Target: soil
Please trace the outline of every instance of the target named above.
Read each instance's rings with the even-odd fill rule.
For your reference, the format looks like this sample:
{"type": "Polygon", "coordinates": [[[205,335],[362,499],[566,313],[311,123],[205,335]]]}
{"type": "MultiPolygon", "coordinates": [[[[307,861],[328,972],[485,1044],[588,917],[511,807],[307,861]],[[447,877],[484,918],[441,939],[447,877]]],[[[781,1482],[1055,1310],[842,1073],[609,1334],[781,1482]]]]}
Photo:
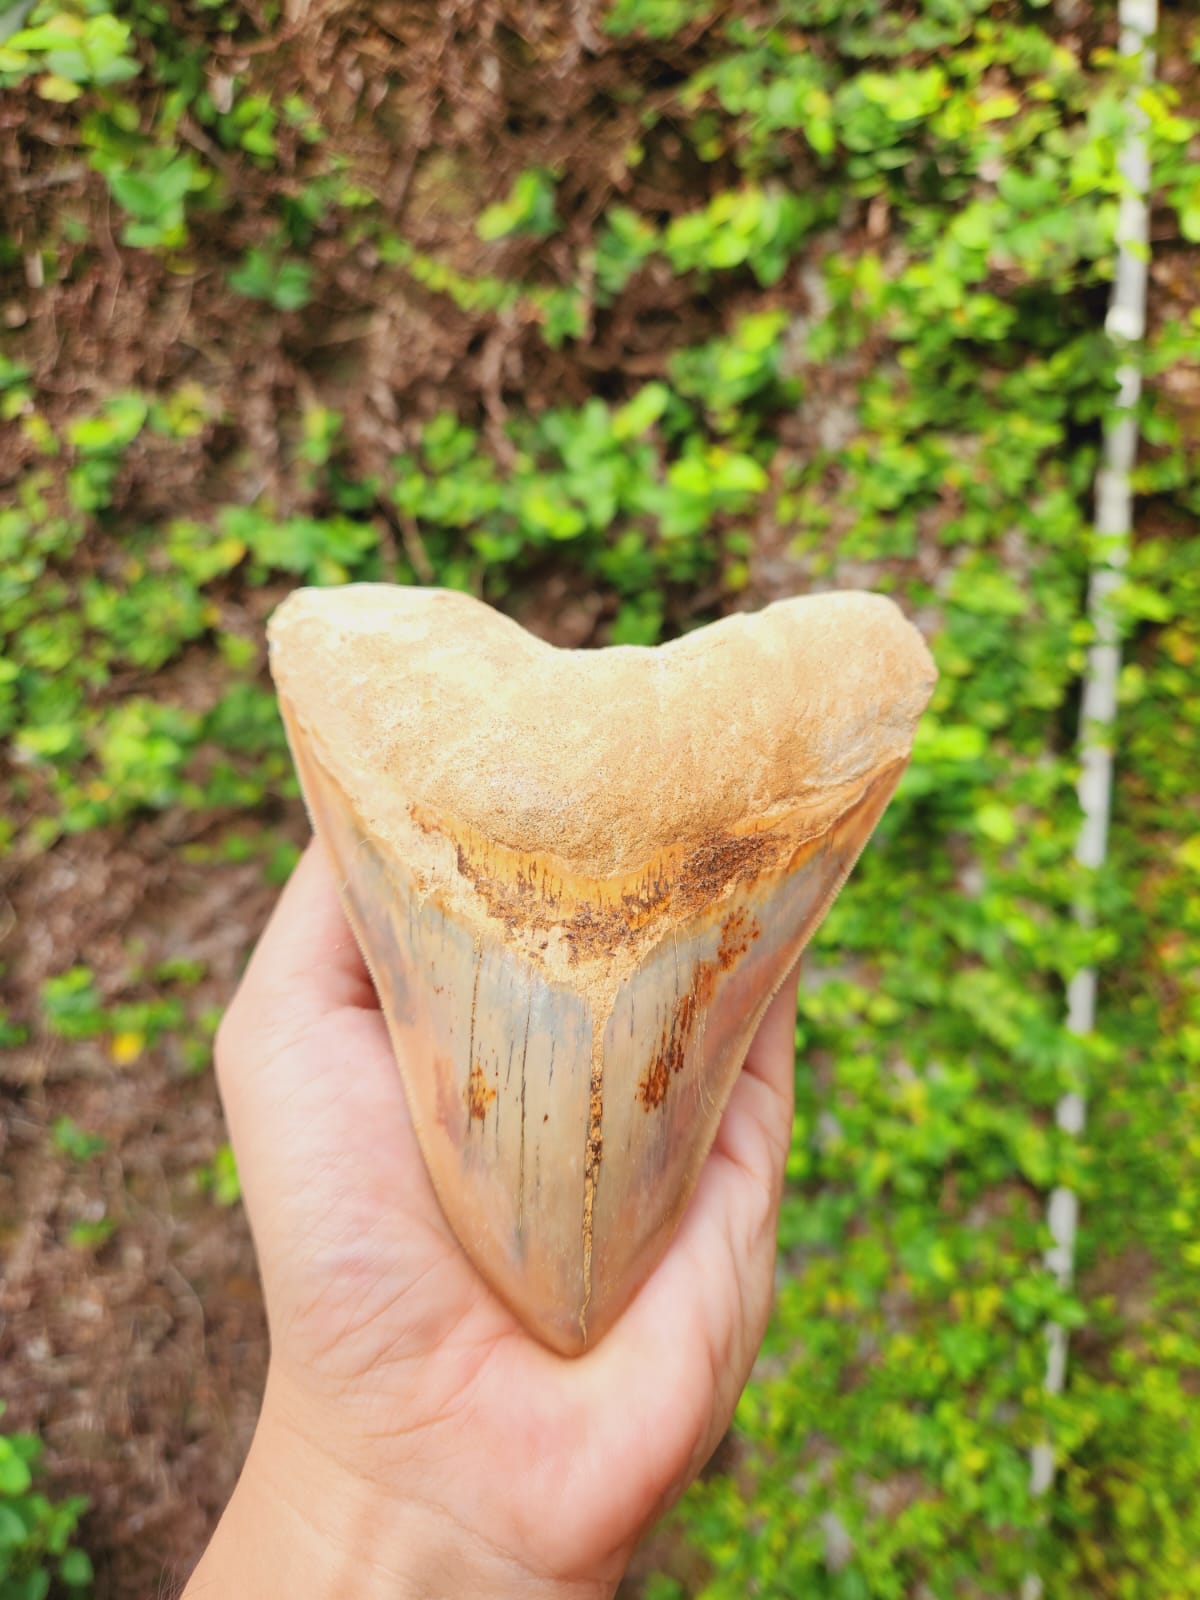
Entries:
{"type": "MultiPolygon", "coordinates": [[[[34,1430],[44,1439],[55,1486],[87,1494],[92,1505],[81,1537],[98,1562],[97,1600],[166,1592],[189,1572],[236,1478],[256,1417],[267,1355],[266,1331],[250,1238],[242,1208],[221,1209],[196,1181],[225,1136],[212,1073],[192,1073],[167,1043],[122,1066],[98,1043],[39,1040],[4,1056],[0,1211],[5,1267],[0,1293],[0,1365],[8,1408],[4,1425],[34,1430]],[[81,1163],[57,1151],[50,1128],[64,1114],[108,1142],[102,1155],[81,1163]],[[72,1227],[104,1216],[116,1223],[110,1239],[93,1247],[70,1242],[72,1227]]],[[[130,947],[139,941],[147,966],[170,958],[203,961],[208,969],[195,1001],[223,1005],[274,896],[256,861],[221,869],[187,864],[155,824],[145,824],[122,836],[90,836],[61,844],[5,884],[7,985],[17,1007],[45,978],[77,960],[92,966],[102,992],[126,990],[130,947]]],[[[303,821],[296,815],[286,825],[298,839],[303,821]]]]}

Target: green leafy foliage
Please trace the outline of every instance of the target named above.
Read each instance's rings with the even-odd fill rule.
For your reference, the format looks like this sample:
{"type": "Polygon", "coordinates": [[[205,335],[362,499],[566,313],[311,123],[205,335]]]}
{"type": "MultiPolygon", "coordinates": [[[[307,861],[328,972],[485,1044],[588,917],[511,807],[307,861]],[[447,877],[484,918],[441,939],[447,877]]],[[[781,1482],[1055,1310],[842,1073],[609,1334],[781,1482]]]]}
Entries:
{"type": "Polygon", "coordinates": [[[85,1131],[70,1116],[64,1115],[55,1119],[52,1130],[54,1147],[74,1162],[85,1162],[106,1150],[107,1142],[103,1136],[85,1131]]]}
{"type": "Polygon", "coordinates": [[[82,1596],[90,1591],[93,1574],[87,1554],[70,1543],[88,1502],[80,1496],[54,1503],[35,1487],[44,1448],[38,1439],[28,1434],[0,1434],[0,1600],[45,1600],[55,1581],[70,1595],[82,1596]]]}
{"type": "Polygon", "coordinates": [[[827,220],[832,210],[832,196],[825,194],[820,201],[779,188],[750,188],[719,193],[704,210],[676,218],[666,230],[662,247],[676,272],[718,270],[748,266],[763,286],[779,281],[798,245],[820,220],[827,220]]]}
{"type": "Polygon", "coordinates": [[[555,208],[555,180],[552,174],[542,169],[531,169],[519,174],[507,198],[490,206],[481,213],[477,225],[478,237],[487,242],[513,235],[527,235],[543,237],[554,232],[558,226],[555,208]]]}
{"type": "Polygon", "coordinates": [[[615,0],[605,21],[609,31],[617,35],[639,33],[652,38],[664,38],[673,35],[694,21],[707,19],[715,8],[710,0],[615,0]]]}
{"type": "Polygon", "coordinates": [[[181,244],[186,240],[185,207],[188,196],[207,187],[208,176],[190,151],[174,154],[160,149],[149,152],[135,164],[124,165],[114,160],[102,147],[94,158],[97,168],[107,176],[113,197],[132,219],[124,225],[121,236],[124,243],[141,249],[181,244]]]}
{"type": "Polygon", "coordinates": [[[93,1037],[105,1031],[106,1017],[102,1002],[94,986],[94,978],[90,968],[77,966],[62,974],[46,980],[42,988],[42,1005],[46,1024],[52,1032],[65,1039],[76,1039],[93,1037]]]}
{"type": "Polygon", "coordinates": [[[196,1171],[196,1182],[201,1191],[210,1194],[218,1206],[228,1208],[236,1204],[241,1199],[241,1187],[235,1159],[231,1146],[224,1142],[217,1149],[211,1162],[196,1171]]]}
{"type": "Polygon", "coordinates": [[[51,0],[38,0],[25,19],[25,24],[0,41],[0,84],[13,85],[33,75],[37,93],[46,100],[64,102],[76,99],[87,86],[113,86],[136,76],[140,69],[133,47],[132,27],[106,7],[51,0]]]}
{"type": "Polygon", "coordinates": [[[261,299],[280,311],[295,311],[303,308],[309,302],[311,287],[311,270],[304,262],[297,260],[279,260],[269,249],[255,248],[250,250],[241,265],[229,274],[230,286],[240,294],[252,299],[261,299]]]}
{"type": "Polygon", "coordinates": [[[474,570],[494,571],[498,585],[507,567],[516,569],[544,550],[570,543],[576,565],[632,598],[661,581],[690,582],[713,570],[719,550],[705,535],[727,515],[745,511],[766,487],[766,475],[755,457],[693,433],[675,442],[692,413],[664,384],[652,384],[616,411],[596,399],[577,411],[551,411],[513,427],[514,456],[507,472],[479,448],[479,436],[446,414],[425,427],[418,452],[397,460],[392,497],[399,513],[419,531],[428,558],[453,584],[469,585],[474,570]]]}
{"type": "MultiPolygon", "coordinates": [[[[12,782],[0,846],[26,857],[70,834],[182,818],[185,860],[284,880],[296,857],[279,819],[296,790],[261,648],[261,617],[290,584],[390,580],[461,587],[557,624],[579,595],[588,640],[640,646],[772,593],[854,584],[892,592],[930,636],[941,679],[897,799],[806,960],[777,1311],[762,1364],[738,1411],[738,1467],[693,1489],[674,1523],[689,1549],[646,1595],[870,1600],[1015,1591],[1037,1569],[1050,1598],[1200,1596],[1200,1450],[1188,1425],[1200,1376],[1196,1067],[1200,878],[1194,751],[1200,720],[1200,460],[1186,394],[1200,368],[1198,312],[1153,320],[1136,487],[1147,526],[1119,595],[1126,640],[1112,864],[1093,878],[1075,866],[1074,720],[1088,637],[1084,606],[1101,427],[1115,391],[1114,352],[1101,327],[1114,257],[1126,75],[1104,7],[1077,28],[1042,6],[966,0],[778,0],[748,8],[681,0],[616,0],[603,12],[595,165],[551,145],[544,101],[515,104],[487,184],[453,146],[451,107],[403,185],[373,140],[396,85],[369,83],[358,123],[280,78],[275,54],[226,54],[239,8],[38,2],[0,49],[0,84],[33,97],[99,193],[129,274],[213,301],[280,381],[250,431],[218,378],[123,381],[62,400],[32,339],[0,359],[0,409],[21,449],[0,513],[0,723],[12,782]],[[1043,1269],[1045,1196],[1061,1182],[1082,1196],[1079,1283],[1064,1294],[1043,1269]],[[1064,986],[1088,962],[1101,967],[1102,1025],[1084,1042],[1064,1029],[1064,986]],[[1068,1393],[1043,1396],[1044,1324],[1054,1317],[1075,1335],[1068,1393]],[[1073,1142],[1054,1125],[1055,1098],[1079,1083],[1090,1093],[1089,1133],[1073,1142]],[[1050,1496],[1030,1496],[1027,1450],[1048,1432],[1060,1467],[1050,1496]],[[447,327],[454,338],[406,390],[422,339],[447,327]],[[280,448],[259,471],[264,409],[280,448]],[[353,411],[369,386],[372,427],[353,411]]],[[[182,963],[112,981],[71,965],[0,1029],[0,1046],[21,1047],[30,1029],[133,1070],[158,1046],[189,1072],[207,1068],[216,1015],[190,998],[202,974],[182,963]]],[[[1142,97],[1154,166],[1156,251],[1198,238],[1197,122],[1178,65],[1200,50],[1194,23],[1171,17],[1160,77],[1142,97]]],[[[68,217],[5,247],[16,303],[31,272],[80,292],[110,244],[68,217]]],[[[232,1151],[221,1145],[195,1180],[222,1207],[240,1196],[232,1151]]],[[[61,1164],[100,1156],[99,1136],[65,1118],[50,1131],[61,1164]]],[[[116,1224],[104,1213],[69,1224],[76,1248],[99,1252],[116,1224]]],[[[520,85],[524,47],[507,40],[503,68],[520,85]]]]}

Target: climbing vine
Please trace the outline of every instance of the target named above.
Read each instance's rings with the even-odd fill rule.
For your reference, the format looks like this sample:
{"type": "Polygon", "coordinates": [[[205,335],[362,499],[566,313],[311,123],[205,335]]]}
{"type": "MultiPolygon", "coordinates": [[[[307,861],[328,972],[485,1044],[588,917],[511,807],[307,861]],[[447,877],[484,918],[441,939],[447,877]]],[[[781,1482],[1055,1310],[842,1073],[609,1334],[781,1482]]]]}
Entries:
{"type": "MultiPolygon", "coordinates": [[[[1075,866],[1074,734],[1100,425],[1114,395],[1114,354],[1101,326],[1113,261],[1126,81],[1109,9],[970,0],[770,0],[734,11],[695,0],[614,0],[592,31],[511,0],[492,33],[431,40],[432,22],[406,22],[399,46],[369,7],[355,35],[335,20],[309,41],[267,6],[158,0],[37,0],[0,44],[0,83],[26,107],[22,180],[0,246],[14,335],[0,361],[0,409],[14,446],[0,521],[0,734],[7,740],[4,848],[15,863],[153,816],[208,817],[214,868],[257,851],[276,882],[295,856],[274,806],[296,793],[264,669],[261,618],[291,584],[380,579],[468,587],[568,643],[650,644],[726,610],[809,589],[854,585],[891,592],[930,636],[941,680],[898,799],[808,957],[798,1023],[797,1108],[781,1236],[781,1291],[762,1364],[738,1411],[733,1470],[712,1475],[683,1501],[646,1594],[865,1599],[1014,1591],[1034,1559],[1051,1595],[1200,1596],[1200,1444],[1185,1422],[1200,1378],[1200,1148],[1194,1105],[1200,1050],[1196,732],[1200,723],[1200,302],[1185,289],[1200,234],[1200,106],[1186,98],[1200,50],[1195,22],[1168,10],[1156,80],[1139,98],[1151,132],[1158,223],[1135,555],[1119,599],[1128,631],[1112,861],[1093,882],[1075,866]],[[68,327],[67,357],[98,376],[64,395],[46,313],[133,294],[145,328],[95,336],[68,327]],[[1067,1295],[1042,1270],[1044,1194],[1065,1181],[1083,1196],[1079,1287],[1067,1295]],[[1086,963],[1102,972],[1101,1029],[1081,1042],[1062,1026],[1064,984],[1086,963]],[[1074,1330],[1071,1386],[1051,1402],[1040,1391],[1046,1320],[1074,1330]],[[1028,1448],[1048,1428],[1063,1468],[1048,1507],[1030,1498],[1028,1448]],[[1054,1128],[1055,1098],[1086,1080],[1095,1120],[1077,1146],[1054,1128]]],[[[187,999],[196,974],[134,972],[128,993],[100,995],[83,960],[64,965],[0,1026],[9,1050],[36,1036],[102,1039],[131,1062],[175,1037],[202,1071],[214,1019],[187,999]]],[[[227,1150],[214,1152],[207,1187],[237,1202],[227,1150]]]]}

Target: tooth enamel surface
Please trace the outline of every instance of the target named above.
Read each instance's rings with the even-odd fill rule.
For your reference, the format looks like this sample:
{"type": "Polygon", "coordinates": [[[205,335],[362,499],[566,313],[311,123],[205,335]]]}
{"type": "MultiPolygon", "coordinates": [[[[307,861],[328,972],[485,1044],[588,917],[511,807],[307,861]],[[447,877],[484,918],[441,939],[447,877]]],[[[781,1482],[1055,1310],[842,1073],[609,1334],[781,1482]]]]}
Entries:
{"type": "Polygon", "coordinates": [[[556,651],[469,597],[444,591],[358,586],[293,594],[271,621],[272,667],[306,803],[344,883],[345,904],[380,993],[425,1160],[449,1223],[481,1273],[542,1340],[575,1354],[610,1327],[661,1256],[691,1193],[761,1014],[856,859],[897,783],[935,674],[922,641],[887,600],[853,593],[782,602],[753,617],[733,617],[657,650],[556,651]]]}

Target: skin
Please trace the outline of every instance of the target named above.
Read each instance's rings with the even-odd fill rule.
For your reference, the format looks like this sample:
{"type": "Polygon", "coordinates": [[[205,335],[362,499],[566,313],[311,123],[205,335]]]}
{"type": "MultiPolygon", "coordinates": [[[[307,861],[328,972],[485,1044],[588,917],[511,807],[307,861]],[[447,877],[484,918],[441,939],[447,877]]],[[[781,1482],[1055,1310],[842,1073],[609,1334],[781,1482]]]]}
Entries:
{"type": "Polygon", "coordinates": [[[272,1342],[264,1406],[243,1474],[184,1600],[374,1600],[612,1596],[641,1533],[673,1503],[707,1460],[727,1427],[765,1329],[772,1293],[777,1219],[792,1119],[794,975],[766,1013],[686,1216],[663,1261],[615,1327],[584,1357],[567,1361],[536,1343],[476,1275],[445,1223],[425,1171],[383,1020],[321,849],[310,845],[279,903],[218,1034],[217,1072],[260,1264],[272,1342]]]}

